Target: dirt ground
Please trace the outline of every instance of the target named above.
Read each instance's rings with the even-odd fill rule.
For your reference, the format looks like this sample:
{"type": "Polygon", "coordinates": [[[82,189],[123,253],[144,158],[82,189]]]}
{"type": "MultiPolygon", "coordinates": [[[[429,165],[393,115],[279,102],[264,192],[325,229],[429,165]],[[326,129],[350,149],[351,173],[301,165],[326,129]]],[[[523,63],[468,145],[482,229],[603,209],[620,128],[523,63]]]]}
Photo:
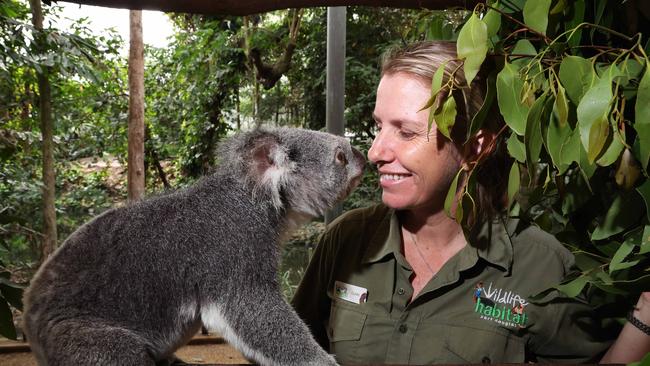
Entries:
{"type": "MultiPolygon", "coordinates": [[[[192,365],[222,365],[249,364],[246,360],[240,353],[217,336],[202,336],[198,335],[187,345],[181,348],[176,352],[176,356],[185,362],[192,365]]],[[[37,366],[36,361],[25,343],[5,340],[0,340],[0,365],[5,366],[37,366]]]]}

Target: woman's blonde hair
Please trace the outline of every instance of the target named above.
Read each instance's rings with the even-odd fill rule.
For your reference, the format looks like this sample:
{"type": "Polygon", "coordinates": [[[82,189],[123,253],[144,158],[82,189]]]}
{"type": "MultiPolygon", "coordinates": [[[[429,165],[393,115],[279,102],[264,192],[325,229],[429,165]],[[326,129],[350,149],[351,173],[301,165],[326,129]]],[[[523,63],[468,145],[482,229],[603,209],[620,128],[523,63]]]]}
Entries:
{"type": "MultiPolygon", "coordinates": [[[[431,85],[434,74],[443,64],[445,68],[443,79],[443,86],[453,74],[454,84],[459,87],[451,93],[456,100],[457,110],[457,117],[451,132],[452,139],[459,147],[471,138],[468,134],[472,120],[484,103],[487,91],[486,76],[492,66],[484,66],[468,86],[462,68],[462,63],[457,56],[455,42],[441,41],[424,41],[403,46],[390,47],[383,55],[381,61],[381,76],[402,73],[406,73],[422,80],[425,85],[431,85]]],[[[481,129],[490,133],[497,137],[488,156],[476,167],[477,191],[477,223],[492,219],[496,215],[502,212],[505,207],[505,193],[507,189],[507,170],[509,166],[510,159],[499,135],[499,131],[504,124],[495,101],[487,117],[482,124],[481,129]]],[[[440,102],[449,96],[449,88],[443,88],[437,97],[440,102]]]]}
{"type": "MultiPolygon", "coordinates": [[[[400,47],[393,47],[383,54],[381,65],[381,77],[387,74],[406,73],[415,76],[430,86],[434,74],[440,66],[445,65],[445,70],[443,78],[443,86],[454,74],[454,82],[460,89],[455,90],[454,95],[458,109],[457,120],[454,125],[453,138],[456,142],[464,142],[469,124],[474,116],[480,109],[485,99],[486,91],[484,72],[480,72],[474,79],[471,86],[468,86],[461,67],[462,63],[457,57],[455,42],[443,41],[424,41],[400,47]]],[[[437,97],[440,102],[448,96],[448,89],[443,89],[437,97]]]]}

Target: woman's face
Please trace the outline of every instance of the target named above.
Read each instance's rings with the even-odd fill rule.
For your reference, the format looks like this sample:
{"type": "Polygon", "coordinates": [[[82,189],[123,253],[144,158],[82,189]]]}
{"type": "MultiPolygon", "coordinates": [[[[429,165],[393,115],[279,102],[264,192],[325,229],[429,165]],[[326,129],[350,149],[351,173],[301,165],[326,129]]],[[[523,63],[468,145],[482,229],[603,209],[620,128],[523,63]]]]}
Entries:
{"type": "Polygon", "coordinates": [[[430,86],[420,79],[407,73],[396,73],[383,76],[378,87],[375,107],[373,115],[379,131],[368,153],[369,160],[377,165],[380,177],[380,184],[383,190],[382,200],[387,206],[400,210],[426,209],[433,213],[443,209],[446,194],[450,185],[461,165],[461,154],[453,143],[437,132],[435,121],[427,135],[427,129],[429,110],[420,110],[427,102],[430,96],[430,86]]]}

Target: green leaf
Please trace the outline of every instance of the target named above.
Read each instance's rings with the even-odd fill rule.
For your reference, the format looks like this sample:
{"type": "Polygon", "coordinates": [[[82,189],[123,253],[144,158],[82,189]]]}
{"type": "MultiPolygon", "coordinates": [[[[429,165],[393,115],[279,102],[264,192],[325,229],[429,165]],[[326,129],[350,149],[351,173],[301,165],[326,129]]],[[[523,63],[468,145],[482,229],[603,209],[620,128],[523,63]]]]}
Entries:
{"type": "Polygon", "coordinates": [[[648,162],[650,158],[650,124],[642,123],[635,123],[634,127],[637,133],[637,139],[639,146],[639,158],[642,168],[647,171],[648,162]]]}
{"type": "MultiPolygon", "coordinates": [[[[591,284],[601,290],[610,294],[621,295],[630,295],[627,291],[619,289],[614,285],[612,280],[611,284],[606,284],[596,281],[592,281],[591,284]]],[[[603,270],[604,269],[600,269],[596,272],[600,273],[604,273],[603,270]]]]}
{"type": "Polygon", "coordinates": [[[438,131],[442,133],[446,137],[451,140],[450,134],[455,122],[457,112],[456,108],[456,104],[455,100],[451,94],[447,98],[447,99],[443,104],[440,112],[435,114],[434,118],[438,131]]]}
{"type": "MultiPolygon", "coordinates": [[[[595,120],[589,131],[589,146],[587,152],[587,156],[590,162],[594,162],[600,155],[606,143],[609,136],[610,130],[610,126],[607,119],[607,115],[603,115],[603,117],[595,120]]],[[[583,141],[584,144],[584,138],[583,141]]]]}
{"type": "Polygon", "coordinates": [[[595,75],[591,62],[581,57],[575,56],[568,56],[563,59],[560,65],[560,70],[559,74],[560,80],[572,102],[577,106],[586,91],[591,85],[595,75]]]}
{"type": "Polygon", "coordinates": [[[532,43],[527,39],[519,39],[510,53],[519,57],[513,59],[512,63],[516,68],[518,70],[526,70],[528,77],[535,75],[534,82],[534,86],[539,86],[539,82],[543,77],[540,72],[541,71],[539,62],[533,58],[537,56],[538,52],[532,43]],[[529,56],[531,57],[524,57],[529,56]]]}
{"type": "Polygon", "coordinates": [[[539,158],[543,142],[541,130],[541,123],[543,111],[547,98],[547,94],[545,93],[540,96],[535,102],[528,113],[527,122],[524,139],[524,143],[526,148],[526,157],[529,174],[531,174],[535,171],[534,166],[539,158]]]}
{"type": "Polygon", "coordinates": [[[519,74],[518,69],[513,65],[506,62],[502,71],[497,76],[496,87],[497,85],[497,98],[500,111],[507,125],[518,135],[523,136],[525,132],[527,118],[529,107],[521,102],[520,97],[522,93],[523,85],[523,81],[519,74]]]}
{"type": "MultiPolygon", "coordinates": [[[[599,1],[594,1],[595,23],[596,24],[600,24],[606,26],[608,25],[602,23],[603,19],[603,15],[605,14],[605,9],[607,4],[607,0],[597,0],[599,1]]],[[[590,33],[592,42],[594,40],[594,36],[596,29],[597,28],[592,28],[590,33]]]]}
{"type": "Polygon", "coordinates": [[[492,106],[495,98],[496,92],[496,72],[492,71],[489,75],[487,81],[487,90],[486,95],[480,109],[473,117],[466,137],[466,141],[480,130],[484,121],[492,110],[492,106]]]}
{"type": "Polygon", "coordinates": [[[642,255],[650,252],[650,226],[645,226],[644,228],[642,240],[641,239],[639,254],[642,255]]]}
{"type": "Polygon", "coordinates": [[[630,243],[626,241],[622,243],[617,251],[613,257],[609,265],[609,272],[610,274],[616,271],[628,268],[633,266],[637,264],[640,260],[636,260],[631,262],[624,262],[625,258],[631,253],[634,248],[634,244],[630,243]]]}
{"type": "Polygon", "coordinates": [[[650,250],[650,225],[646,225],[642,228],[635,229],[632,234],[626,237],[625,242],[634,246],[640,247],[639,254],[644,254],[650,250]]]}
{"type": "MultiPolygon", "coordinates": [[[[595,163],[588,160],[587,153],[585,149],[580,142],[580,135],[577,129],[576,130],[572,137],[572,140],[570,144],[574,144],[579,151],[579,158],[578,163],[588,185],[589,185],[589,180],[593,175],[597,169],[597,165],[595,163]]],[[[591,189],[590,185],[589,187],[590,191],[591,189]]]]}
{"type": "Polygon", "coordinates": [[[636,190],[641,196],[645,204],[646,208],[646,215],[649,222],[650,220],[650,179],[646,179],[646,180],[643,184],[636,188],[636,190]]]}
{"type": "Polygon", "coordinates": [[[514,49],[513,47],[511,54],[516,55],[526,55],[531,56],[530,58],[524,57],[519,58],[511,62],[520,67],[527,65],[533,57],[537,55],[537,51],[533,44],[527,39],[521,39],[516,42],[514,49]]]}
{"type": "Polygon", "coordinates": [[[558,83],[557,95],[555,101],[555,107],[554,112],[556,115],[559,123],[562,127],[567,124],[569,112],[569,108],[565,90],[561,83],[558,83]]]}
{"type": "Polygon", "coordinates": [[[559,285],[554,287],[569,297],[575,297],[580,294],[587,283],[589,278],[585,276],[580,276],[565,284],[559,285]]]}
{"type": "Polygon", "coordinates": [[[550,10],[550,14],[557,14],[562,12],[567,8],[567,4],[566,0],[559,0],[555,6],[550,10]]]}
{"type": "Polygon", "coordinates": [[[629,227],[634,224],[639,217],[643,212],[644,207],[635,191],[631,191],[617,196],[612,203],[605,216],[601,224],[596,227],[591,236],[591,240],[600,240],[605,239],[622,232],[629,227]]]}
{"type": "MultiPolygon", "coordinates": [[[[438,98],[438,94],[442,88],[442,83],[447,62],[448,61],[444,61],[438,68],[435,72],[432,78],[431,87],[431,95],[427,103],[420,110],[424,110],[432,108],[431,115],[436,110],[438,106],[434,104],[438,98]]],[[[431,125],[429,122],[429,129],[431,125]]]]}
{"type": "Polygon", "coordinates": [[[469,86],[476,75],[487,54],[488,46],[488,36],[486,23],[478,17],[474,12],[463,26],[459,33],[457,41],[457,55],[460,60],[464,59],[464,72],[467,83],[469,86]]]}
{"type": "Polygon", "coordinates": [[[638,88],[636,101],[635,106],[635,127],[640,124],[650,124],[650,63],[646,62],[646,69],[644,74],[639,83],[638,88]]]}
{"type": "Polygon", "coordinates": [[[487,27],[487,33],[489,38],[495,36],[499,30],[501,26],[501,14],[493,9],[488,10],[483,19],[487,27]]]}
{"type": "Polygon", "coordinates": [[[518,164],[516,161],[514,161],[510,170],[508,184],[508,204],[512,206],[514,196],[518,191],[520,187],[520,174],[518,164]]]}
{"type": "MultiPolygon", "coordinates": [[[[646,61],[643,59],[643,64],[635,59],[628,59],[622,63],[622,67],[624,75],[621,79],[620,77],[621,86],[625,87],[629,85],[630,80],[634,79],[638,80],[644,76],[640,73],[645,70],[646,61]]],[[[636,96],[636,90],[634,94],[636,96]]]]}
{"type": "MultiPolygon", "coordinates": [[[[598,267],[602,266],[602,261],[598,260],[598,257],[591,253],[582,251],[578,251],[574,253],[575,263],[576,267],[582,272],[588,272],[598,267]]],[[[616,243],[618,247],[621,244],[616,243]]]]}
{"type": "MultiPolygon", "coordinates": [[[[461,169],[456,175],[450,186],[445,199],[444,209],[446,213],[449,217],[454,217],[451,212],[452,206],[456,200],[456,196],[458,189],[458,181],[461,174],[464,171],[461,169]]],[[[460,204],[456,206],[461,206],[460,204]]]]}
{"type": "Polygon", "coordinates": [[[13,319],[11,311],[8,305],[6,300],[0,295],[0,335],[10,339],[17,340],[16,330],[13,323],[13,319]]]}
{"type": "Polygon", "coordinates": [[[624,135],[619,131],[614,131],[614,136],[613,134],[612,140],[608,148],[598,160],[596,163],[600,166],[609,166],[615,163],[618,159],[625,146],[623,141],[624,135]]]}
{"type": "Polygon", "coordinates": [[[578,127],[580,132],[581,141],[587,153],[588,162],[593,163],[600,153],[605,145],[610,129],[608,118],[611,102],[613,98],[610,78],[605,76],[597,81],[591,88],[589,88],[581,100],[577,108],[578,127]]]}
{"type": "MultiPolygon", "coordinates": [[[[585,4],[585,0],[575,0],[570,8],[571,12],[569,13],[569,17],[566,22],[565,30],[575,29],[578,25],[584,22],[585,4]]],[[[580,44],[582,33],[582,29],[577,29],[567,41],[567,42],[570,47],[574,47],[580,44]]]]}
{"type": "Polygon", "coordinates": [[[445,73],[447,62],[448,61],[443,61],[436,71],[432,77],[431,92],[432,97],[438,94],[442,87],[442,84],[445,73]]]}
{"type": "Polygon", "coordinates": [[[4,278],[0,278],[0,294],[13,306],[19,310],[23,309],[22,299],[24,287],[16,284],[4,278]]]}
{"type": "Polygon", "coordinates": [[[526,159],[526,155],[525,146],[523,142],[521,142],[516,134],[511,134],[507,142],[507,148],[510,155],[520,163],[525,163],[526,159]]]}
{"type": "Polygon", "coordinates": [[[548,23],[548,18],[551,2],[551,0],[528,0],[524,6],[523,13],[524,23],[532,29],[545,35],[548,23]]]}
{"type": "MultiPolygon", "coordinates": [[[[557,113],[553,113],[550,117],[547,131],[546,142],[547,151],[551,157],[551,160],[558,170],[558,174],[563,174],[573,161],[579,161],[579,146],[573,146],[570,142],[574,133],[569,124],[565,123],[563,126],[558,120],[557,113]]],[[[557,108],[557,101],[555,104],[555,108],[557,108]]]]}

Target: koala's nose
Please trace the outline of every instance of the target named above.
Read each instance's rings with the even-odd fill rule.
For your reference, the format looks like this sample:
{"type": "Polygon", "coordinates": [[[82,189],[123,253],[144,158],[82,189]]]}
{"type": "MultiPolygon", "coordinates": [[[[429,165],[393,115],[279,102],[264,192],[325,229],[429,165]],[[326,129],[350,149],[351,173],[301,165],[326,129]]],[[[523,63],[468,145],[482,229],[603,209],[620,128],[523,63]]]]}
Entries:
{"type": "Polygon", "coordinates": [[[364,156],[360,151],[353,147],[352,146],[352,151],[353,153],[355,166],[359,167],[360,172],[362,173],[366,162],[366,160],[364,156]]]}

